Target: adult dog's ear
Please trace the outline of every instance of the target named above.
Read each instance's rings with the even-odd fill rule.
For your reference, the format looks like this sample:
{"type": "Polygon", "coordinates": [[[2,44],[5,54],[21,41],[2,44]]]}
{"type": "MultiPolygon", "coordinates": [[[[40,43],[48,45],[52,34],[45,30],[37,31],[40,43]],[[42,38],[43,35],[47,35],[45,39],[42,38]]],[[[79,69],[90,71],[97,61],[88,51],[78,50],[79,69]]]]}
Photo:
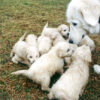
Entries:
{"type": "Polygon", "coordinates": [[[62,25],[59,25],[57,29],[59,30],[57,31],[61,33],[62,29],[62,25]]]}
{"type": "Polygon", "coordinates": [[[60,49],[57,50],[57,55],[60,57],[64,56],[63,55],[63,51],[60,49]]]}
{"type": "Polygon", "coordinates": [[[90,25],[95,26],[98,22],[100,14],[100,10],[99,12],[100,8],[100,7],[89,7],[91,8],[87,7],[83,7],[82,9],[81,7],[81,13],[85,21],[90,25]]]}

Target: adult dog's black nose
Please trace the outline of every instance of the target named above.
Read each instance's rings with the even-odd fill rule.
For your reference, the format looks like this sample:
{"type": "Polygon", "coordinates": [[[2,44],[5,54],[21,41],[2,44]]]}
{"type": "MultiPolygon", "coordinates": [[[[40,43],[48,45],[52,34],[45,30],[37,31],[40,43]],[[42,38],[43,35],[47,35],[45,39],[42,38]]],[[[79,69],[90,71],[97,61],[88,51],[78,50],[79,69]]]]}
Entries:
{"type": "Polygon", "coordinates": [[[73,40],[69,40],[69,43],[73,44],[73,40]]]}
{"type": "Polygon", "coordinates": [[[98,23],[100,24],[100,16],[99,19],[98,23]]]}

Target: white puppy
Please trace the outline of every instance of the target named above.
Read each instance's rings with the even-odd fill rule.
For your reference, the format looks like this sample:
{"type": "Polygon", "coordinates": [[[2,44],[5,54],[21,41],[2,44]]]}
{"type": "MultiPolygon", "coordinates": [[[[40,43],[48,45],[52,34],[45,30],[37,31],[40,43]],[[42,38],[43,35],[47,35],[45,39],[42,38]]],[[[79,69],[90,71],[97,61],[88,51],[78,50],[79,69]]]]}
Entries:
{"type": "Polygon", "coordinates": [[[95,72],[98,74],[100,74],[100,65],[94,65],[93,67],[95,72]]]}
{"type": "Polygon", "coordinates": [[[69,24],[73,23],[73,25],[77,25],[78,23],[75,22],[76,20],[81,22],[82,26],[81,28],[88,31],[88,32],[92,34],[96,33],[100,33],[100,0],[71,0],[71,2],[70,2],[66,11],[67,22],[71,23],[69,24]]]}
{"type": "Polygon", "coordinates": [[[65,38],[68,38],[69,32],[68,34],[69,31],[69,27],[67,25],[63,24],[62,23],[59,27],[58,25],[58,28],[50,28],[48,27],[48,23],[47,23],[44,28],[42,32],[42,34],[43,34],[52,38],[55,38],[57,36],[58,32],[65,38]],[[56,35],[56,33],[57,33],[57,34],[56,35]]]}
{"type": "Polygon", "coordinates": [[[41,84],[41,89],[43,90],[47,90],[48,92],[49,88],[50,78],[55,72],[58,72],[62,74],[63,73],[63,69],[64,63],[63,58],[66,56],[70,56],[72,54],[72,50],[70,48],[69,44],[64,42],[61,42],[59,43],[51,49],[48,53],[43,55],[38,59],[37,59],[35,63],[32,64],[28,70],[20,70],[12,73],[12,74],[19,75],[20,75],[20,74],[25,76],[31,79],[36,82],[36,83],[41,84]]]}
{"type": "Polygon", "coordinates": [[[38,39],[38,47],[40,55],[42,55],[46,53],[51,49],[52,45],[52,39],[51,41],[50,37],[45,36],[41,35],[38,39]]]}
{"type": "Polygon", "coordinates": [[[11,52],[12,61],[15,63],[22,62],[20,63],[24,63],[28,65],[32,64],[39,56],[39,53],[38,53],[36,48],[33,46],[28,44],[27,42],[23,41],[25,37],[26,34],[24,34],[14,46],[11,52]]]}
{"type": "Polygon", "coordinates": [[[91,52],[89,47],[84,45],[85,46],[82,46],[76,49],[76,50],[73,55],[73,61],[69,68],[61,77],[53,86],[50,91],[49,96],[48,94],[49,99],[56,98],[60,100],[79,100],[79,95],[83,95],[82,94],[86,85],[88,81],[89,75],[89,62],[91,62],[91,52]]]}

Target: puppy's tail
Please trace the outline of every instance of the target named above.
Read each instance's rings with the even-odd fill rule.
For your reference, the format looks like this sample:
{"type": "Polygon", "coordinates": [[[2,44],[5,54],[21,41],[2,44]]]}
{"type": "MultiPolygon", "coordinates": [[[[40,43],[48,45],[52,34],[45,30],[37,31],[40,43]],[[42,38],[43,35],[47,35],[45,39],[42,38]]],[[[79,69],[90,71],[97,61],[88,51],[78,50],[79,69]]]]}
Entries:
{"type": "Polygon", "coordinates": [[[14,55],[13,49],[10,54],[10,57],[13,57],[14,55]]]}
{"type": "Polygon", "coordinates": [[[13,75],[22,75],[28,77],[29,77],[28,70],[20,70],[18,71],[10,73],[13,75]]]}
{"type": "Polygon", "coordinates": [[[93,67],[95,72],[98,74],[100,74],[100,66],[98,65],[94,65],[93,67]]]}
{"type": "Polygon", "coordinates": [[[48,22],[47,22],[43,29],[43,30],[48,27],[48,22]]]}
{"type": "Polygon", "coordinates": [[[23,41],[25,39],[26,33],[26,31],[23,36],[19,39],[19,41],[23,41]]]}

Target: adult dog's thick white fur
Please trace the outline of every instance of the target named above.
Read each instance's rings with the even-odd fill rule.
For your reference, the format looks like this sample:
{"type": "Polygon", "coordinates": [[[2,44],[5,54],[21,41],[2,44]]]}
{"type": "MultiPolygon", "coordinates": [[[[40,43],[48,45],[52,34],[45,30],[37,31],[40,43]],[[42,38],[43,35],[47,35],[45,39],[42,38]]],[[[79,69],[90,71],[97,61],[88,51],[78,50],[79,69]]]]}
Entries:
{"type": "Polygon", "coordinates": [[[19,75],[20,75],[20,74],[25,76],[31,79],[36,82],[36,83],[41,84],[41,89],[43,90],[47,90],[48,92],[49,88],[50,78],[55,72],[58,72],[62,74],[63,73],[63,69],[64,63],[63,58],[66,56],[70,56],[72,54],[72,50],[70,48],[69,44],[64,42],[61,42],[59,43],[51,49],[48,53],[43,55],[38,59],[37,59],[35,63],[32,64],[28,70],[20,70],[12,73],[12,74],[19,75]]]}
{"type": "Polygon", "coordinates": [[[28,65],[32,64],[39,56],[39,51],[38,53],[37,48],[32,45],[29,45],[27,42],[23,41],[25,37],[26,34],[24,34],[14,46],[11,52],[12,61],[15,63],[22,62],[20,63],[24,63],[28,65]]]}
{"type": "Polygon", "coordinates": [[[78,24],[75,26],[74,27],[71,23],[70,27],[69,38],[69,42],[75,44],[79,44],[86,34],[86,30],[85,32],[81,27],[80,21],[77,21],[78,24]]]}
{"type": "Polygon", "coordinates": [[[77,100],[79,99],[79,95],[82,95],[83,92],[85,87],[88,82],[89,74],[89,62],[91,62],[91,52],[89,47],[84,45],[85,46],[78,47],[72,56],[73,57],[73,61],[69,68],[61,77],[53,86],[50,91],[49,96],[48,94],[49,99],[56,98],[60,100],[77,100]]]}
{"type": "Polygon", "coordinates": [[[50,37],[45,36],[41,35],[38,39],[38,47],[40,55],[42,55],[46,53],[51,49],[52,45],[52,39],[51,41],[50,37]]]}
{"type": "Polygon", "coordinates": [[[73,23],[75,26],[77,23],[73,21],[78,20],[81,22],[82,26],[81,28],[86,29],[84,30],[90,31],[88,32],[92,34],[96,33],[100,33],[100,0],[71,0],[71,2],[70,2],[66,11],[66,14],[67,20],[69,23],[73,23]]]}
{"type": "Polygon", "coordinates": [[[100,65],[94,65],[93,67],[95,72],[98,74],[100,74],[100,65]]]}
{"type": "Polygon", "coordinates": [[[82,46],[82,45],[86,45],[90,47],[91,51],[94,51],[95,49],[95,44],[93,40],[87,35],[85,35],[83,39],[81,41],[79,45],[82,46]]]}

